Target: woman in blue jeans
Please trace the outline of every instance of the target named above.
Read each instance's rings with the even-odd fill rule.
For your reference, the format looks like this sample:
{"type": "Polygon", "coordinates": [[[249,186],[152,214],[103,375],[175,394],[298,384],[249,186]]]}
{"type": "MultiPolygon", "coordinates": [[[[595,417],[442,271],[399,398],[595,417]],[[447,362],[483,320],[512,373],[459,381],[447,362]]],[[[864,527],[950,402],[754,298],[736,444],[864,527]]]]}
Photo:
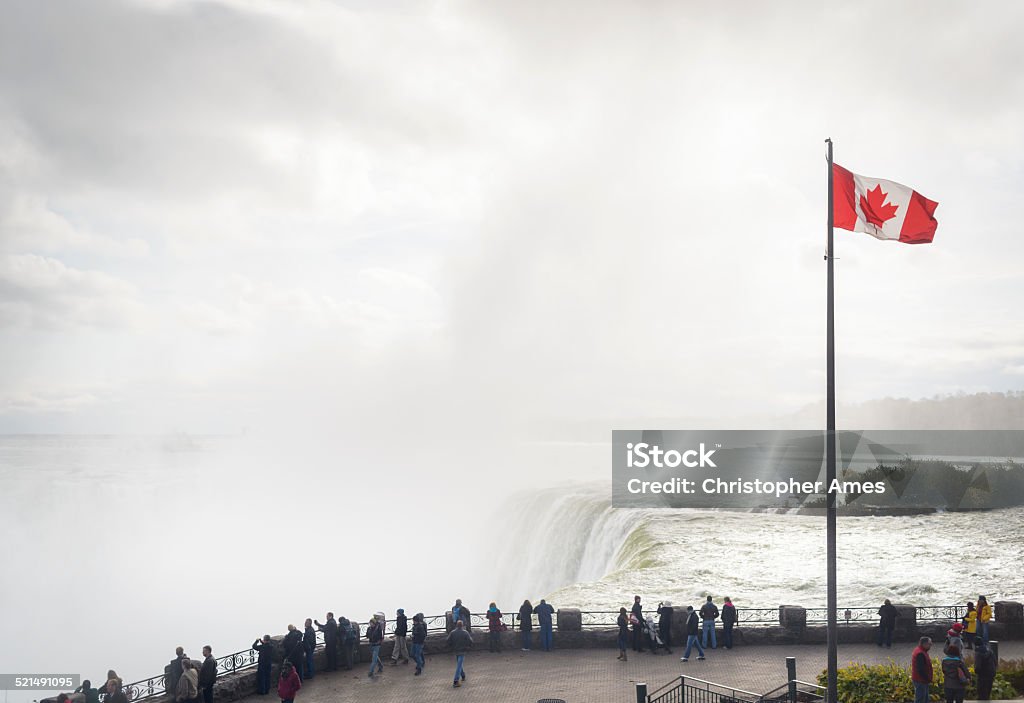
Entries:
{"type": "Polygon", "coordinates": [[[383,666],[380,660],[380,649],[384,634],[384,629],[380,619],[374,614],[371,618],[366,631],[366,636],[371,648],[371,662],[368,676],[372,678],[374,674],[383,672],[383,666]]]}
{"type": "Polygon", "coordinates": [[[411,654],[416,665],[415,675],[421,675],[425,662],[423,655],[423,650],[427,635],[427,627],[424,622],[424,617],[423,613],[418,613],[413,617],[412,636],[412,647],[411,654]]]}

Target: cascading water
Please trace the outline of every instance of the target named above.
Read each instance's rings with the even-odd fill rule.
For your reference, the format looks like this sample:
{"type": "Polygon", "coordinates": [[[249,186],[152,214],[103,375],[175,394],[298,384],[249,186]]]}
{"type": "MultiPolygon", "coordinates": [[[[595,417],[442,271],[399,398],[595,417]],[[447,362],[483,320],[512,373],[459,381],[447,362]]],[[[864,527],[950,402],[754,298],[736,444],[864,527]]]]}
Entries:
{"type": "MultiPolygon", "coordinates": [[[[503,533],[519,558],[504,563],[496,571],[499,585],[495,589],[506,609],[525,598],[545,597],[557,605],[609,611],[630,603],[634,594],[641,594],[647,602],[670,599],[677,604],[699,604],[706,595],[730,595],[737,604],[751,608],[773,608],[785,602],[820,608],[824,603],[824,520],[816,516],[679,509],[640,510],[611,508],[609,487],[592,484],[541,490],[515,497],[507,509],[510,520],[503,533]]],[[[839,595],[843,607],[871,606],[888,597],[923,605],[963,602],[985,592],[992,597],[1018,599],[1024,594],[1024,574],[1016,564],[1020,529],[1024,529],[1024,507],[991,511],[910,516],[841,517],[839,537],[839,595]],[[975,554],[954,571],[948,568],[948,554],[975,554]],[[983,535],[985,548],[979,551],[979,535],[983,535]],[[913,565],[912,573],[899,565],[913,565]]]]}
{"type": "Polygon", "coordinates": [[[505,602],[539,597],[569,584],[598,580],[614,568],[620,551],[627,538],[646,517],[648,511],[615,509],[610,506],[607,487],[591,486],[580,487],[574,486],[563,490],[555,489],[517,495],[503,512],[511,516],[505,534],[512,534],[515,548],[522,556],[504,564],[500,571],[497,592],[505,602]]]}

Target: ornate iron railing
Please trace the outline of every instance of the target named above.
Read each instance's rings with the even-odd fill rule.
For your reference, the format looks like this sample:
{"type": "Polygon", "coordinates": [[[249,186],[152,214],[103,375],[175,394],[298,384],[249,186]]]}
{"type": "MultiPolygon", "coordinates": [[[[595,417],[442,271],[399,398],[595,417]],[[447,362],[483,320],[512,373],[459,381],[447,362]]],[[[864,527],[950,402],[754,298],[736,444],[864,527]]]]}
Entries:
{"type": "Polygon", "coordinates": [[[165,693],[166,684],[165,675],[160,673],[160,675],[128,684],[123,687],[123,691],[129,701],[135,701],[162,695],[165,693]]]}
{"type": "MultiPolygon", "coordinates": [[[[124,685],[124,691],[130,703],[164,695],[166,683],[164,673],[124,685]]],[[[966,613],[966,606],[959,605],[917,606],[917,622],[959,621],[966,613]]],[[[258,660],[258,652],[250,648],[217,658],[218,674],[224,675],[254,667],[258,660]]],[[[771,626],[779,624],[779,608],[737,608],[738,626],[771,626]]],[[[619,611],[580,611],[582,628],[591,629],[616,627],[619,611]]],[[[860,623],[877,621],[877,606],[840,609],[837,614],[840,624],[853,622],[860,623]]],[[[442,632],[447,630],[447,614],[424,616],[429,632],[442,632]]],[[[807,623],[823,623],[827,621],[827,608],[807,608],[807,623]]],[[[502,621],[511,629],[519,629],[518,612],[502,612],[502,621]]],[[[489,624],[485,615],[473,613],[471,617],[472,627],[486,630],[489,624]]],[[[708,693],[709,698],[686,698],[687,701],[705,701],[712,703],[725,699],[708,693]]],[[[395,623],[393,618],[386,621],[385,633],[393,635],[395,623]]],[[[316,649],[324,647],[323,633],[318,631],[316,649]]],[[[361,638],[365,636],[366,623],[352,623],[358,625],[361,638]]],[[[669,703],[673,698],[652,698],[648,700],[669,703]]],[[[683,686],[678,680],[665,686],[683,686]]],[[[532,619],[535,628],[537,624],[535,615],[532,619]]],[[[705,695],[694,692],[694,696],[705,695]]]]}

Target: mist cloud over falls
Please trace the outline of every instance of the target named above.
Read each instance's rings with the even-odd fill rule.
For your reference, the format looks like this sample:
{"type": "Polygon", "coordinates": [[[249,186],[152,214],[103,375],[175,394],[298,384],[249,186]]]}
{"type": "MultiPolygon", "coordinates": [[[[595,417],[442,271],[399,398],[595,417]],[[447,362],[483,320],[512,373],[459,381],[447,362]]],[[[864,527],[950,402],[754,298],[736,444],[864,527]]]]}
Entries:
{"type": "Polygon", "coordinates": [[[837,306],[840,400],[1018,388],[1024,343],[1012,323],[1021,307],[1015,224],[1007,214],[1021,183],[1012,154],[1020,145],[1020,46],[1009,33],[1017,5],[1003,7],[1007,22],[992,23],[990,13],[960,7],[927,15],[878,3],[839,7],[748,8],[742,17],[715,6],[537,5],[497,8],[454,2],[375,7],[355,3],[67,2],[58,14],[30,1],[7,4],[0,32],[0,319],[0,427],[8,431],[230,431],[288,423],[320,429],[362,423],[471,425],[481,418],[503,426],[581,418],[679,416],[681,406],[721,418],[785,413],[820,399],[823,385],[823,138],[833,136],[841,164],[906,181],[939,202],[940,232],[933,247],[898,248],[840,233],[837,306]],[[835,39],[868,34],[874,50],[835,39]]]}

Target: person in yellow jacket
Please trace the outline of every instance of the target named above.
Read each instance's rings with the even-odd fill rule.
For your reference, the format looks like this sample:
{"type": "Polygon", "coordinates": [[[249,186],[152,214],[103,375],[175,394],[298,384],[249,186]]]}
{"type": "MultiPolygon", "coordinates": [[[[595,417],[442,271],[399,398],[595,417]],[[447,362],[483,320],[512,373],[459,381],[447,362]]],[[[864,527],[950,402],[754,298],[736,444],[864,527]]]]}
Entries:
{"type": "Polygon", "coordinates": [[[982,641],[988,644],[989,640],[989,623],[992,619],[992,609],[984,595],[980,595],[978,599],[977,608],[978,613],[977,618],[979,624],[978,631],[978,638],[982,641]]]}
{"type": "Polygon", "coordinates": [[[967,612],[962,621],[964,628],[964,641],[965,649],[972,649],[976,638],[977,626],[977,611],[973,602],[967,602],[967,612]]]}

